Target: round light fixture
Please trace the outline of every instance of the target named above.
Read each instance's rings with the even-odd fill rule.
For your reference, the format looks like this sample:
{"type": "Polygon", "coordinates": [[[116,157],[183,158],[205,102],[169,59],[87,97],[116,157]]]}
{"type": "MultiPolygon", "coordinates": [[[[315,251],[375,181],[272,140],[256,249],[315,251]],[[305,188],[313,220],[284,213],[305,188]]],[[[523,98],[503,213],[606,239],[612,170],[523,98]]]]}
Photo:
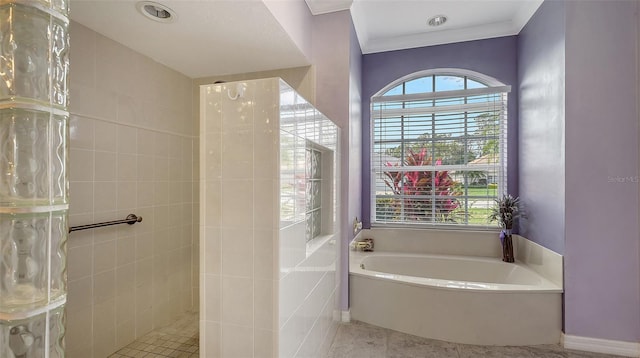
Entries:
{"type": "Polygon", "coordinates": [[[150,19],[156,21],[165,23],[169,23],[174,21],[178,18],[175,12],[166,6],[152,1],[140,1],[136,3],[136,7],[141,14],[150,19]]]}
{"type": "Polygon", "coordinates": [[[443,15],[437,15],[428,19],[428,25],[434,27],[440,26],[444,24],[447,20],[447,17],[443,15]]]}

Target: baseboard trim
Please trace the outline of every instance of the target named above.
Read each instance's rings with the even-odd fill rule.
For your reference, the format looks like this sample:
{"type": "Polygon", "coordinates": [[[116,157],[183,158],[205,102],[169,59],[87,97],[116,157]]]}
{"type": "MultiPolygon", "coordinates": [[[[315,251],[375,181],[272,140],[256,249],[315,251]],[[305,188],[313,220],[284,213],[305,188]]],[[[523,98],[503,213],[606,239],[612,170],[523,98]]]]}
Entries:
{"type": "Polygon", "coordinates": [[[341,311],[341,322],[346,323],[350,322],[351,321],[350,314],[350,309],[346,311],[341,311]]]}
{"type": "Polygon", "coordinates": [[[348,323],[351,321],[350,316],[350,309],[345,311],[335,310],[333,312],[333,320],[337,322],[348,323]]]}
{"type": "Polygon", "coordinates": [[[562,337],[562,344],[564,348],[599,353],[610,354],[629,357],[640,357],[640,343],[636,342],[617,341],[569,335],[563,334],[562,337]]]}

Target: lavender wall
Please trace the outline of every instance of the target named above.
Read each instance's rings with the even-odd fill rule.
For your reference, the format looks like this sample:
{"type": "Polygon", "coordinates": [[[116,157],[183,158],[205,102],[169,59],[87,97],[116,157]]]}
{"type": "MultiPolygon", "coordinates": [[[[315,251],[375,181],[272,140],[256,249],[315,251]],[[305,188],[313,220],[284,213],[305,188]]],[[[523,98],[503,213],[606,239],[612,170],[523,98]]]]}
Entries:
{"type": "Polygon", "coordinates": [[[638,10],[638,1],[599,1],[575,2],[567,1],[566,7],[566,168],[565,307],[565,334],[633,342],[640,341],[640,299],[638,203],[638,120],[637,57],[638,31],[636,26],[638,10]]]}
{"type": "Polygon", "coordinates": [[[517,179],[518,157],[518,120],[517,105],[518,97],[516,55],[516,36],[466,42],[387,52],[364,55],[362,65],[362,209],[364,227],[370,227],[371,204],[370,187],[371,174],[370,165],[370,98],[388,84],[399,78],[418,71],[439,68],[458,68],[472,70],[492,77],[508,85],[512,85],[512,90],[508,97],[509,127],[508,145],[509,149],[508,160],[508,189],[511,194],[518,195],[518,183],[517,179]]]}
{"type": "MultiPolygon", "coordinates": [[[[343,11],[314,16],[312,24],[313,63],[316,71],[316,107],[335,123],[343,130],[348,130],[349,118],[349,50],[349,25],[350,17],[348,11],[343,11]]],[[[346,153],[344,162],[348,163],[348,153],[346,153]]],[[[346,141],[347,137],[343,139],[343,145],[348,145],[346,141]]]]}
{"type": "Polygon", "coordinates": [[[348,310],[348,245],[354,235],[352,224],[355,217],[361,218],[360,205],[360,181],[360,140],[361,136],[359,107],[360,99],[360,62],[361,54],[355,35],[350,14],[347,10],[313,17],[313,60],[316,70],[316,107],[338,125],[341,130],[340,144],[342,155],[340,173],[340,206],[341,236],[340,241],[341,261],[339,269],[340,283],[340,310],[348,310]]]}
{"type": "Polygon", "coordinates": [[[313,17],[306,3],[299,1],[263,0],[264,4],[278,21],[282,27],[304,55],[308,58],[312,58],[312,29],[311,25],[313,17]]]}
{"type": "Polygon", "coordinates": [[[518,36],[518,62],[520,93],[520,193],[527,208],[528,218],[521,227],[524,236],[565,255],[565,333],[570,336],[637,342],[640,338],[640,275],[638,211],[638,83],[638,26],[637,21],[638,1],[612,1],[566,2],[546,1],[518,36]]]}
{"type": "MultiPolygon", "coordinates": [[[[349,225],[355,216],[361,221],[362,215],[361,199],[362,185],[362,169],[361,165],[362,157],[362,115],[361,110],[362,98],[361,94],[362,90],[362,52],[357,37],[354,25],[350,17],[350,55],[349,59],[350,75],[350,111],[349,134],[349,154],[350,159],[349,170],[349,221],[349,225]]],[[[342,284],[340,288],[341,308],[345,312],[349,307],[349,287],[348,283],[349,273],[349,259],[348,254],[349,248],[348,244],[354,238],[354,232],[350,226],[347,236],[347,242],[343,242],[341,261],[342,284]]]]}
{"type": "Polygon", "coordinates": [[[519,127],[519,192],[527,217],[520,219],[520,233],[527,238],[559,253],[564,253],[565,215],[565,26],[565,3],[561,1],[545,1],[518,36],[519,127]]]}

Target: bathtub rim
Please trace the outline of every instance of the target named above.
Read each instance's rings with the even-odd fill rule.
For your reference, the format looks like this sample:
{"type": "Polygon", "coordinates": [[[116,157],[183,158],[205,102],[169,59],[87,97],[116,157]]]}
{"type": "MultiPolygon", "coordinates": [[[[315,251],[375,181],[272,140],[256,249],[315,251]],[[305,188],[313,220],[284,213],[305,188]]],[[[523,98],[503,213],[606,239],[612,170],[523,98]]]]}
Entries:
{"type": "Polygon", "coordinates": [[[354,275],[371,279],[396,282],[413,286],[445,290],[479,292],[484,292],[496,294],[505,293],[564,293],[563,287],[559,286],[518,260],[514,263],[504,263],[498,258],[475,256],[449,255],[437,254],[419,254],[379,251],[377,252],[368,252],[350,251],[349,264],[349,275],[354,275]],[[450,259],[478,261],[497,263],[502,263],[506,265],[518,265],[523,269],[531,272],[542,279],[542,285],[529,285],[507,284],[490,283],[448,280],[402,275],[369,270],[362,269],[360,265],[363,259],[370,256],[382,256],[387,255],[406,257],[433,257],[450,259]]]}

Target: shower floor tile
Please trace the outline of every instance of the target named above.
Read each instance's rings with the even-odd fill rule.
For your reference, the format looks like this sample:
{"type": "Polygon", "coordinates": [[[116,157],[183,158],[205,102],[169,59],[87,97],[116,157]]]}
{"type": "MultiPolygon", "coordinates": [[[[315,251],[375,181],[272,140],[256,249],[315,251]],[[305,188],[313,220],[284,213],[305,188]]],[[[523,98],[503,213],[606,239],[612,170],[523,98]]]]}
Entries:
{"type": "Polygon", "coordinates": [[[138,358],[165,357],[176,358],[199,357],[199,332],[198,313],[189,313],[167,326],[157,329],[139,338],[135,341],[111,355],[107,358],[138,358]]]}

